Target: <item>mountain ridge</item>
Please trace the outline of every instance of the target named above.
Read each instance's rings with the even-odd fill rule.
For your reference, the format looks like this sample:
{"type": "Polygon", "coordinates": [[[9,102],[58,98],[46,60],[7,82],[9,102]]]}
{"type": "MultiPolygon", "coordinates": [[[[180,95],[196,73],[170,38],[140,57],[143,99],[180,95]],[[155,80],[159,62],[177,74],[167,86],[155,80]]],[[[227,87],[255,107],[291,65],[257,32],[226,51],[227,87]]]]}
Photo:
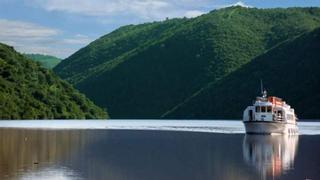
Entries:
{"type": "Polygon", "coordinates": [[[255,8],[230,7],[225,9],[215,10],[196,18],[185,18],[166,21],[126,26],[100,38],[71,56],[57,66],[54,70],[58,75],[70,82],[78,89],[99,105],[108,108],[112,118],[159,118],[171,109],[178,105],[209,84],[219,81],[260,55],[265,53],[285,41],[310,31],[320,26],[320,8],[260,9],[255,8]],[[81,58],[80,54],[89,54],[81,58]]]}

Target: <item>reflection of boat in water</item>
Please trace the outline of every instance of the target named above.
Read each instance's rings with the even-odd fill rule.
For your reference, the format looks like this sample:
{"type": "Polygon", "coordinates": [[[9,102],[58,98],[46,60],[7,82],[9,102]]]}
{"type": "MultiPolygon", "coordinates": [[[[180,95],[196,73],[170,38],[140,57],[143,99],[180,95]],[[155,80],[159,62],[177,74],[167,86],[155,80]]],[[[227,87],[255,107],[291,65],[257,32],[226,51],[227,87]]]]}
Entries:
{"type": "Polygon", "coordinates": [[[253,105],[246,108],[243,114],[243,120],[245,127],[246,133],[251,134],[297,134],[298,130],[296,122],[297,118],[293,108],[280,98],[274,97],[272,96],[268,97],[266,91],[263,91],[262,82],[261,85],[262,97],[257,97],[253,105]]]}
{"type": "Polygon", "coordinates": [[[298,145],[298,136],[280,135],[275,136],[255,135],[245,135],[243,143],[243,155],[246,162],[250,165],[254,167],[260,174],[263,179],[270,177],[278,177],[284,172],[293,168],[294,164],[294,159],[296,154],[296,150],[298,145]]]}

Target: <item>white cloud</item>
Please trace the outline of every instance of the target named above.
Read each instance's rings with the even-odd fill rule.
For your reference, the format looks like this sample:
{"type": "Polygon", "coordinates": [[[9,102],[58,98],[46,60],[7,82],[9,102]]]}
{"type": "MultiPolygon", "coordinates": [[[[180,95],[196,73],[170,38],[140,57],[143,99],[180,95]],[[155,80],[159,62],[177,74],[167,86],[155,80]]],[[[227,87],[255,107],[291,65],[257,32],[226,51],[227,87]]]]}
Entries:
{"type": "Polygon", "coordinates": [[[89,16],[104,16],[121,15],[119,14],[126,15],[135,15],[146,19],[159,18],[160,13],[163,13],[166,8],[169,8],[169,3],[165,1],[161,0],[89,0],[91,1],[85,0],[32,0],[35,4],[49,11],[59,11],[63,12],[79,14],[89,16]]]}
{"type": "Polygon", "coordinates": [[[25,39],[29,39],[33,38],[42,39],[52,36],[56,35],[60,32],[58,30],[41,26],[35,24],[19,21],[12,21],[4,19],[0,19],[0,30],[1,28],[0,35],[0,39],[4,39],[8,38],[13,39],[11,38],[18,39],[22,38],[25,39]]]}
{"type": "Polygon", "coordinates": [[[67,38],[63,39],[63,42],[67,44],[85,45],[88,44],[94,40],[92,39],[87,36],[80,34],[78,34],[76,35],[75,36],[71,38],[67,38]]]}
{"type": "Polygon", "coordinates": [[[239,1],[229,6],[240,6],[243,7],[250,8],[253,6],[248,5],[241,1],[239,1]]]}
{"type": "Polygon", "coordinates": [[[195,10],[190,10],[192,11],[188,11],[185,13],[185,17],[191,18],[199,16],[205,13],[206,12],[195,10]]]}
{"type": "Polygon", "coordinates": [[[92,41],[92,39],[87,36],[79,34],[69,37],[64,37],[62,31],[52,28],[41,26],[37,24],[27,22],[19,21],[15,21],[4,19],[0,19],[0,42],[10,45],[15,47],[18,51],[26,53],[36,53],[52,55],[64,58],[75,52],[76,50],[92,41]]]}
{"type": "Polygon", "coordinates": [[[249,5],[241,1],[237,1],[237,2],[229,4],[215,4],[213,5],[214,9],[218,9],[230,7],[237,6],[245,7],[246,8],[250,8],[255,7],[250,5],[249,5]]]}
{"type": "Polygon", "coordinates": [[[203,13],[200,8],[211,9],[215,6],[212,5],[212,0],[89,0],[28,0],[28,2],[32,2],[34,6],[40,7],[48,11],[53,11],[62,12],[81,15],[87,16],[102,17],[125,17],[138,18],[146,20],[161,20],[167,17],[171,18],[174,17],[182,17],[187,15],[190,17],[194,17],[203,13]]]}

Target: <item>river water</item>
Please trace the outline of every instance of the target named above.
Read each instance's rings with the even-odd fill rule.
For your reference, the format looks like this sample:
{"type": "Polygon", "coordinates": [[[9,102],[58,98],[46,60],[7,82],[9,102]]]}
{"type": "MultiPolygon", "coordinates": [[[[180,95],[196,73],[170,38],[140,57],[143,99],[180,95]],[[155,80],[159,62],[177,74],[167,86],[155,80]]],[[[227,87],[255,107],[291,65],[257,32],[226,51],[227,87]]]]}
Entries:
{"type": "Polygon", "coordinates": [[[240,121],[178,121],[118,120],[116,121],[0,121],[0,179],[59,179],[66,180],[81,179],[142,180],[157,180],[164,179],[180,180],[244,179],[320,179],[320,122],[299,122],[300,136],[283,136],[245,135],[243,126],[240,121]]]}

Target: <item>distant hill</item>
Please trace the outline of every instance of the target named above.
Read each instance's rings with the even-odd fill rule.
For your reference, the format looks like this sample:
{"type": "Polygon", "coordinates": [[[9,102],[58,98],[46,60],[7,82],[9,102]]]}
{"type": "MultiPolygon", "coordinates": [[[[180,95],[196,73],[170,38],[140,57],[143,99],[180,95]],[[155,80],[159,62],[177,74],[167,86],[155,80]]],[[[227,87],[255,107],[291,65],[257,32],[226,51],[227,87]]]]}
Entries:
{"type": "Polygon", "coordinates": [[[51,69],[55,67],[55,66],[61,62],[61,59],[58,58],[53,56],[37,54],[23,54],[27,57],[35,61],[40,62],[40,63],[43,67],[51,69]]]}
{"type": "MultiPolygon", "coordinates": [[[[212,108],[201,108],[207,104],[200,101],[192,101],[198,93],[216,84],[228,79],[231,74],[243,68],[255,58],[264,54],[284,43],[313,30],[320,26],[320,8],[261,9],[241,7],[237,6],[216,10],[196,18],[187,19],[187,18],[167,20],[167,21],[125,26],[98,39],[60,63],[54,70],[59,76],[75,85],[80,91],[84,93],[97,104],[103,107],[107,107],[112,118],[217,118],[239,118],[242,112],[239,108],[229,111],[233,106],[229,106],[230,104],[217,101],[211,96],[202,96],[212,103],[211,107],[220,109],[212,112],[212,108]],[[224,109],[228,114],[219,112],[224,109]],[[199,107],[199,109],[187,108],[189,107],[199,107]],[[183,105],[182,109],[176,107],[183,105]],[[175,109],[180,111],[175,113],[175,109]],[[183,110],[185,106],[187,111],[183,110]]],[[[242,105],[244,101],[235,90],[235,85],[232,89],[224,88],[214,96],[223,97],[227,90],[233,92],[234,101],[242,105]]],[[[259,79],[264,77],[259,77],[250,83],[250,89],[258,88],[259,79]]],[[[300,98],[307,95],[302,92],[296,92],[300,98]]],[[[244,84],[252,79],[243,79],[244,84]]],[[[271,82],[265,81],[271,88],[271,82]]],[[[309,118],[318,114],[309,114],[309,118]]],[[[250,102],[251,97],[244,102],[250,102]]],[[[275,64],[274,71],[278,70],[275,64]]],[[[303,110],[298,108],[298,112],[303,110]]],[[[257,95],[253,93],[249,95],[257,95]]]]}
{"type": "Polygon", "coordinates": [[[0,43],[0,119],[78,119],[107,118],[109,115],[100,108],[96,106],[82,94],[81,94],[69,84],[62,80],[51,71],[28,59],[23,55],[18,53],[11,47],[0,43]]]}

